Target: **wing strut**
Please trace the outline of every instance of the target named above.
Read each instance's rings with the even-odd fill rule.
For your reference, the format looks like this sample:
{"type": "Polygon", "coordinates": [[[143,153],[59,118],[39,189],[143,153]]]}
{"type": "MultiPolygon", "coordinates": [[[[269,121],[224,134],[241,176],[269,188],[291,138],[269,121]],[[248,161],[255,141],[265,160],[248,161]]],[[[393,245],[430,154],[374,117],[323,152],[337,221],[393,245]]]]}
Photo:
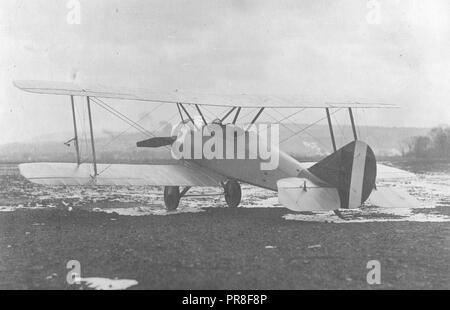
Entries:
{"type": "Polygon", "coordinates": [[[351,122],[354,138],[355,141],[358,140],[356,129],[355,123],[353,115],[352,108],[348,108],[351,122]]]}
{"type": "Polygon", "coordinates": [[[180,105],[181,107],[185,113],[188,117],[190,121],[191,121],[194,126],[195,124],[195,123],[191,116],[185,108],[181,103],[179,103],[179,107],[180,105]]]}
{"type": "Polygon", "coordinates": [[[70,96],[71,100],[71,105],[73,118],[74,134],[74,139],[73,139],[75,146],[77,158],[77,165],[79,166],[81,162],[80,155],[78,138],[77,129],[76,115],[75,112],[74,99],[73,95],[70,96]]]}
{"type": "Polygon", "coordinates": [[[264,108],[261,108],[257,114],[253,119],[250,124],[249,124],[245,130],[246,131],[248,131],[250,128],[257,120],[264,110],[266,108],[262,107],[264,108]]]}
{"type": "Polygon", "coordinates": [[[94,172],[94,177],[96,177],[98,175],[97,170],[97,165],[95,147],[94,136],[93,131],[92,118],[91,111],[90,98],[91,97],[87,96],[87,102],[89,121],[90,128],[90,132],[92,151],[93,160],[94,172]]]}
{"type": "Polygon", "coordinates": [[[196,103],[195,106],[203,121],[206,126],[207,124],[207,122],[198,105],[196,103]]]}
{"type": "Polygon", "coordinates": [[[184,118],[182,113],[180,107],[179,103],[175,104],[177,105],[177,108],[182,122],[184,122],[184,118]]]}
{"type": "Polygon", "coordinates": [[[221,122],[223,123],[228,116],[236,109],[236,107],[232,107],[234,108],[231,108],[229,112],[227,112],[225,116],[222,117],[221,122]]]}
{"type": "Polygon", "coordinates": [[[251,125],[255,123],[265,109],[266,108],[262,107],[254,118],[251,122],[251,125]]]}
{"type": "Polygon", "coordinates": [[[233,125],[237,124],[236,123],[241,110],[241,107],[239,107],[236,113],[233,121],[233,125]]]}
{"type": "Polygon", "coordinates": [[[335,138],[332,125],[331,120],[329,109],[330,108],[326,108],[326,111],[327,117],[330,133],[331,138],[333,147],[333,152],[336,152],[337,150],[336,145],[335,138]]]}

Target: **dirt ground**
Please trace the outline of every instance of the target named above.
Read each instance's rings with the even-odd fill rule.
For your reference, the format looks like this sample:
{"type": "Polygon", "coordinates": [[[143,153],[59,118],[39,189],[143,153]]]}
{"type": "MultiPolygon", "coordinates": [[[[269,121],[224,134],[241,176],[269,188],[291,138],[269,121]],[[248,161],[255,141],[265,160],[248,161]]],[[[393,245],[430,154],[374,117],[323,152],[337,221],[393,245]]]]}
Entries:
{"type": "Polygon", "coordinates": [[[450,289],[450,226],[446,223],[392,222],[354,223],[345,224],[287,221],[281,217],[289,211],[282,208],[239,208],[235,209],[212,208],[200,213],[184,213],[167,216],[156,216],[152,215],[135,217],[80,210],[45,209],[33,210],[27,209],[0,213],[0,289],[75,289],[86,288],[80,285],[69,285],[66,281],[67,261],[78,260],[81,265],[81,276],[132,279],[139,283],[131,289],[420,289],[450,289]],[[371,260],[378,260],[381,265],[381,285],[369,285],[366,280],[367,264],[371,260]]]}

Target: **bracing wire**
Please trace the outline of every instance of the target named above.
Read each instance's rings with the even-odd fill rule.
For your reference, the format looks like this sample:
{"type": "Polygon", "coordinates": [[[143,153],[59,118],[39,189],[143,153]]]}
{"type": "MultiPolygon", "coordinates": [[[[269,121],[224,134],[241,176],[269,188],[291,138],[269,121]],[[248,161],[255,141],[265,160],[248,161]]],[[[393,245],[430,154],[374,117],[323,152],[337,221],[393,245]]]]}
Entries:
{"type": "Polygon", "coordinates": [[[145,135],[152,137],[153,135],[147,130],[143,127],[132,120],[120,112],[113,108],[107,104],[96,98],[91,98],[91,100],[99,106],[106,110],[131,126],[145,135]]]}
{"type": "MultiPolygon", "coordinates": [[[[312,138],[326,149],[327,148],[324,143],[309,133],[305,130],[303,131],[305,132],[299,131],[301,132],[297,132],[292,129],[286,125],[279,123],[282,126],[290,131],[295,135],[292,136],[296,136],[302,133],[306,134],[312,138]]],[[[271,118],[277,121],[272,115],[268,114],[271,118]]],[[[284,142],[283,140],[280,144],[284,142]]]]}
{"type": "MultiPolygon", "coordinates": [[[[308,129],[322,121],[326,119],[327,118],[326,116],[320,119],[315,122],[314,122],[303,128],[295,134],[290,136],[279,143],[283,143],[289,140],[293,137],[301,133],[306,131],[308,129]]],[[[331,114],[334,114],[341,110],[343,108],[340,108],[336,110],[331,112],[331,114]]]]}
{"type": "MultiPolygon", "coordinates": [[[[98,174],[100,175],[112,166],[114,164],[110,164],[98,174]]],[[[174,118],[178,116],[178,113],[176,113],[167,121],[169,122],[173,120],[174,118]]],[[[166,125],[164,124],[162,125],[155,130],[156,131],[157,131],[164,127],[166,125]]],[[[130,126],[126,131],[131,130],[129,129],[134,128],[130,126]]]]}
{"type": "Polygon", "coordinates": [[[274,108],[272,110],[276,111],[279,114],[284,118],[278,121],[281,124],[282,121],[287,120],[300,113],[306,110],[306,108],[303,108],[296,112],[288,116],[284,116],[281,112],[274,108]]]}
{"type": "MultiPolygon", "coordinates": [[[[152,112],[152,111],[146,114],[142,119],[137,122],[136,122],[132,120],[122,113],[101,100],[97,98],[94,97],[90,99],[100,107],[111,113],[113,115],[130,125],[130,128],[120,134],[121,135],[122,135],[127,131],[132,128],[134,128],[143,134],[148,136],[151,137],[155,137],[155,135],[151,133],[151,132],[147,130],[139,124],[138,123],[150,113],[152,112]]],[[[108,169],[113,165],[111,164],[104,169],[99,173],[99,175],[106,171],[108,169]]],[[[166,149],[170,150],[169,146],[165,146],[166,149]]],[[[161,105],[164,103],[161,103],[160,105],[156,107],[153,111],[161,105]]],[[[175,115],[171,118],[174,119],[175,115]]]]}
{"type": "MultiPolygon", "coordinates": [[[[102,146],[104,148],[105,148],[122,136],[124,134],[134,127],[130,125],[129,127],[117,135],[112,138],[108,143],[102,146]]],[[[149,112],[147,113],[139,119],[136,123],[140,123],[143,120],[149,115],[155,111],[162,105],[165,103],[161,103],[149,112]]],[[[160,129],[159,127],[158,130],[160,129]]],[[[173,120],[173,117],[172,118],[173,120]]]]}
{"type": "Polygon", "coordinates": [[[239,117],[239,119],[243,120],[248,116],[254,112],[254,109],[250,109],[250,111],[249,111],[244,115],[239,117]]]}
{"type": "MultiPolygon", "coordinates": [[[[291,129],[289,126],[282,123],[285,120],[287,120],[300,113],[307,109],[305,108],[301,109],[298,111],[290,115],[286,116],[284,116],[281,112],[274,108],[272,109],[277,112],[277,113],[283,117],[283,119],[276,121],[285,128],[289,130],[294,133],[295,133],[295,131],[291,129]]],[[[294,125],[295,127],[295,124],[294,125]]]]}
{"type": "Polygon", "coordinates": [[[203,109],[203,114],[208,117],[210,117],[212,114],[212,119],[217,118],[217,115],[205,106],[201,106],[202,111],[203,109]],[[207,116],[209,115],[206,115],[205,111],[209,113],[211,115],[207,116]]]}

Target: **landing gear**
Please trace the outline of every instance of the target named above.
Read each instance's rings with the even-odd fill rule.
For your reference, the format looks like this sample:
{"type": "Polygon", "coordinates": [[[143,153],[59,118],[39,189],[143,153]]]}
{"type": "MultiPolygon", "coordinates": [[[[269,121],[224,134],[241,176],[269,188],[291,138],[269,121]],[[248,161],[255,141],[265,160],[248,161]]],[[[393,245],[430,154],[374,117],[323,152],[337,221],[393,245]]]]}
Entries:
{"type": "Polygon", "coordinates": [[[241,188],[241,187],[238,181],[234,180],[229,180],[223,185],[224,189],[224,193],[226,202],[227,203],[229,207],[236,207],[240,204],[242,195],[241,188]]]}
{"type": "MultiPolygon", "coordinates": [[[[181,198],[186,194],[190,187],[185,187],[181,192],[179,186],[164,186],[164,201],[167,211],[174,211],[178,208],[181,198]]],[[[241,187],[238,181],[234,180],[229,180],[223,184],[225,198],[226,202],[229,207],[236,207],[240,204],[242,195],[241,187]]]]}
{"type": "Polygon", "coordinates": [[[185,187],[180,193],[180,187],[178,186],[165,186],[164,189],[164,202],[167,210],[169,211],[173,211],[177,209],[179,205],[180,200],[187,192],[190,188],[191,187],[185,187]]]}
{"type": "Polygon", "coordinates": [[[179,186],[166,186],[164,189],[164,199],[165,205],[168,211],[172,211],[176,210],[179,204],[181,196],[180,193],[179,186]]]}

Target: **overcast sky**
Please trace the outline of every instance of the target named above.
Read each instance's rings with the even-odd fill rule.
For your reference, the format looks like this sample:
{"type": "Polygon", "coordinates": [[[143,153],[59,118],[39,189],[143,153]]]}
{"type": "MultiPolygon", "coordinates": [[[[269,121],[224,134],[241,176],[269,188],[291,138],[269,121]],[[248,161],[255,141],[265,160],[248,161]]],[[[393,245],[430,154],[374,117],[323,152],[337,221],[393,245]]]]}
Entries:
{"type": "MultiPolygon", "coordinates": [[[[27,94],[11,86],[14,79],[35,79],[79,82],[133,88],[144,88],[155,91],[178,90],[224,94],[246,93],[257,94],[295,94],[304,100],[381,102],[399,104],[403,108],[395,111],[365,111],[364,123],[388,126],[431,126],[450,122],[450,1],[395,0],[289,1],[224,1],[202,0],[190,1],[80,0],[80,24],[68,24],[68,15],[74,12],[66,5],[77,1],[57,0],[1,0],[0,6],[0,143],[23,141],[35,136],[71,130],[69,98],[27,94]]],[[[156,105],[111,102],[114,106],[136,119],[156,105]]],[[[96,131],[105,129],[119,131],[128,127],[95,110],[96,131]]],[[[175,107],[163,107],[144,123],[151,127],[176,113],[175,107]]],[[[298,121],[308,121],[308,117],[298,117],[298,121]]]]}

